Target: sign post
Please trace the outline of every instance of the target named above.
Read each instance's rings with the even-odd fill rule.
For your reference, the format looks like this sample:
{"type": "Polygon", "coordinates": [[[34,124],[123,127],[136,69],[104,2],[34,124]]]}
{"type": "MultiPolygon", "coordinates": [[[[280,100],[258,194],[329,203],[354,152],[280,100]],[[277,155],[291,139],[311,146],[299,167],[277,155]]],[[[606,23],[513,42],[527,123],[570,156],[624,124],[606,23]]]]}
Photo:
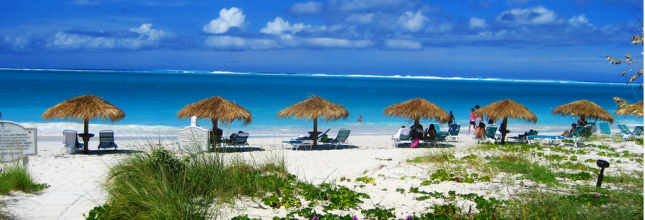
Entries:
{"type": "Polygon", "coordinates": [[[37,155],[37,128],[26,128],[17,123],[9,121],[0,121],[0,162],[9,162],[17,160],[24,156],[24,161],[26,164],[26,156],[33,155],[37,155]]]}

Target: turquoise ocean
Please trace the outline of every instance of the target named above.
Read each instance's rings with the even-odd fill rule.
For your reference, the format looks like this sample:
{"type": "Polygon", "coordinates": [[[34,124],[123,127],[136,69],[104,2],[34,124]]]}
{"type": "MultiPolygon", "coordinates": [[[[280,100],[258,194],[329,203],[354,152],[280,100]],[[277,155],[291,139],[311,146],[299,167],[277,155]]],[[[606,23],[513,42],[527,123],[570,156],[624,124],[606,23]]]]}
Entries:
{"type": "MultiPolygon", "coordinates": [[[[113,124],[108,121],[96,120],[90,122],[90,132],[96,133],[100,130],[114,130],[117,136],[149,137],[177,135],[177,129],[190,125],[190,119],[177,119],[177,112],[187,105],[214,96],[220,96],[249,110],[253,116],[253,122],[245,127],[238,122],[222,128],[226,134],[242,130],[250,132],[252,136],[290,136],[302,134],[312,129],[313,121],[274,117],[278,112],[313,95],[317,95],[346,108],[350,114],[348,118],[332,122],[319,122],[319,130],[331,129],[332,134],[340,128],[350,128],[353,135],[382,134],[393,134],[402,125],[410,126],[411,122],[405,119],[385,116],[382,111],[389,106],[419,97],[423,98],[454,114],[457,122],[462,124],[462,133],[466,134],[470,109],[476,105],[485,106],[496,101],[510,99],[525,106],[538,116],[538,122],[534,124],[517,120],[509,120],[509,129],[515,133],[533,129],[548,132],[564,131],[576,120],[572,117],[553,116],[550,112],[557,106],[584,99],[597,103],[611,113],[617,110],[612,97],[620,97],[635,103],[643,99],[643,89],[623,83],[560,81],[543,81],[512,79],[478,78],[449,78],[409,76],[393,74],[389,76],[273,73],[251,73],[161,70],[157,71],[91,70],[23,69],[0,69],[0,104],[1,119],[17,122],[29,127],[37,127],[40,136],[57,136],[65,129],[82,130],[82,122],[70,121],[42,121],[41,116],[49,108],[72,97],[88,94],[99,96],[127,113],[124,119],[113,124]],[[362,115],[362,123],[356,120],[362,115]]],[[[644,120],[633,117],[615,116],[616,121],[629,127],[642,124],[644,120]]],[[[199,120],[199,126],[211,128],[210,120],[199,120]]],[[[435,121],[422,121],[424,127],[435,121]]],[[[618,131],[617,126],[611,125],[613,131],[618,131]]]]}

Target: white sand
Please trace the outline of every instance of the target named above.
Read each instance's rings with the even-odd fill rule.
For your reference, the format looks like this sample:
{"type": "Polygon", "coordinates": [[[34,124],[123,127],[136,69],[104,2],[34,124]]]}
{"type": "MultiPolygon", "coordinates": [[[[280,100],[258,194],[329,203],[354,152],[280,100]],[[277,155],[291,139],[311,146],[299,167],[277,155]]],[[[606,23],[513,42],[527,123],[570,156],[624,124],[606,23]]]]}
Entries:
{"type": "MultiPolygon", "coordinates": [[[[288,145],[281,143],[282,138],[249,138],[250,148],[260,148],[264,150],[234,154],[257,161],[267,158],[284,157],[288,165],[288,171],[298,176],[300,180],[318,184],[322,182],[333,182],[370,195],[372,199],[367,199],[359,206],[365,210],[377,206],[385,208],[396,208],[395,213],[399,218],[409,214],[429,212],[428,208],[440,202],[433,199],[422,201],[414,200],[418,195],[407,193],[403,194],[396,192],[397,187],[407,190],[411,187],[419,187],[422,181],[427,179],[437,168],[435,164],[413,164],[405,161],[428,151],[452,150],[457,158],[472,154],[470,150],[474,145],[468,142],[472,135],[462,135],[462,143],[448,142],[455,147],[445,148],[393,148],[389,136],[379,136],[350,136],[352,147],[341,147],[336,150],[291,150],[288,145]],[[339,178],[343,176],[352,180],[364,176],[376,178],[376,187],[368,184],[363,188],[354,186],[364,185],[356,182],[339,182],[339,178]]],[[[48,183],[51,187],[41,192],[34,194],[14,192],[6,196],[0,196],[0,200],[5,201],[11,214],[20,219],[83,219],[92,208],[103,204],[106,200],[106,195],[102,188],[108,169],[135,148],[135,141],[118,139],[119,151],[103,150],[101,154],[94,153],[89,155],[71,155],[64,153],[60,137],[39,138],[38,145],[39,155],[30,157],[29,162],[29,171],[38,183],[48,183]]],[[[520,190],[531,185],[530,181],[524,181],[523,186],[509,180],[502,175],[498,175],[490,182],[479,182],[472,184],[449,182],[427,186],[420,186],[420,190],[431,192],[435,191],[445,193],[455,191],[459,194],[476,193],[487,197],[506,198],[520,190]]],[[[227,205],[221,211],[221,219],[227,219],[242,214],[267,219],[276,216],[284,216],[288,211],[283,208],[277,210],[258,208],[259,201],[245,201],[227,205]]],[[[606,170],[605,175],[644,169],[642,165],[624,159],[623,163],[614,163],[606,170]]],[[[643,148],[630,142],[612,142],[610,146],[618,148],[617,153],[626,150],[635,153],[643,154],[643,148]]],[[[600,157],[593,153],[578,156],[578,161],[582,162],[587,159],[605,159],[609,161],[609,157],[600,157]]],[[[96,151],[97,138],[93,138],[89,145],[91,150],[96,151]]],[[[467,209],[473,202],[461,201],[456,204],[467,209]]],[[[350,214],[360,216],[360,210],[337,214],[350,214]]],[[[487,152],[473,152],[485,157],[487,152]]],[[[592,148],[579,148],[591,152],[592,148]]],[[[596,167],[591,162],[586,165],[596,167]]]]}

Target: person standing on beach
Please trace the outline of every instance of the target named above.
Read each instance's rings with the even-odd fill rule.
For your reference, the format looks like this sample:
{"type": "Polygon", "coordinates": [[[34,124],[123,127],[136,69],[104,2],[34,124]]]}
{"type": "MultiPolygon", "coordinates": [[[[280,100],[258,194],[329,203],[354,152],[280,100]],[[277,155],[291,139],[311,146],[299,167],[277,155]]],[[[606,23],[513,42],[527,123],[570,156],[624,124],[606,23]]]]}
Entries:
{"type": "Polygon", "coordinates": [[[476,125],[475,120],[477,117],[478,116],[474,113],[475,109],[473,108],[471,108],[470,119],[468,130],[468,134],[470,134],[471,128],[472,127],[476,129],[476,125]]]}
{"type": "Polygon", "coordinates": [[[449,123],[448,121],[449,128],[455,121],[454,116],[452,111],[450,111],[449,116],[449,123]]]}

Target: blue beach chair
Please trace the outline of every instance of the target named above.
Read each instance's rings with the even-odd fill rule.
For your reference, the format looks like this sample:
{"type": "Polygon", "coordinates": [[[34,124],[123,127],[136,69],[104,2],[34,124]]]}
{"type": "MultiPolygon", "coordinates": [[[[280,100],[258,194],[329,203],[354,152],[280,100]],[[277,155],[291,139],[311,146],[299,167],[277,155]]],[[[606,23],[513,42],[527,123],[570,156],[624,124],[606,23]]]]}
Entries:
{"type": "Polygon", "coordinates": [[[478,138],[474,137],[470,140],[471,144],[473,140],[476,140],[478,144],[479,143],[495,143],[496,141],[495,135],[498,128],[497,126],[493,125],[489,125],[488,127],[487,125],[483,138],[478,138]]]}
{"type": "Polygon", "coordinates": [[[352,144],[348,141],[347,140],[348,138],[351,131],[352,130],[341,128],[335,138],[330,138],[326,141],[328,142],[323,142],[323,144],[335,145],[335,149],[337,149],[338,145],[347,145],[352,144]]]}
{"type": "Polygon", "coordinates": [[[621,132],[616,135],[623,135],[624,140],[628,140],[632,137],[639,138],[643,138],[643,126],[636,126],[633,131],[629,131],[629,129],[623,124],[618,123],[617,125],[621,132]]]}
{"type": "Polygon", "coordinates": [[[531,139],[542,139],[538,143],[541,145],[546,142],[549,141],[548,143],[551,144],[558,143],[558,145],[564,145],[564,142],[561,140],[570,140],[574,142],[574,147],[577,147],[579,142],[584,138],[586,138],[584,136],[585,132],[590,132],[591,126],[587,125],[588,126],[578,127],[571,133],[565,136],[547,135],[535,135],[527,136],[528,142],[530,145],[531,143],[531,139]]]}

